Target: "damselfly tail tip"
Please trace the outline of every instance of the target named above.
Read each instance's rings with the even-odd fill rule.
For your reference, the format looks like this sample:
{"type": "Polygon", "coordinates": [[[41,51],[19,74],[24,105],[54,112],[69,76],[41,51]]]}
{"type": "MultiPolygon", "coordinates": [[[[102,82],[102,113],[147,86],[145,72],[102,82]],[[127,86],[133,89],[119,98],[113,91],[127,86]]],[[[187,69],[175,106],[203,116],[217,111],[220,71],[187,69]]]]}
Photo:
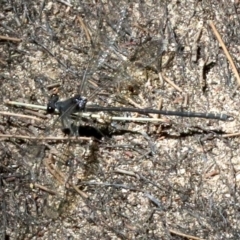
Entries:
{"type": "Polygon", "coordinates": [[[233,121],[234,119],[234,117],[227,115],[224,114],[224,118],[225,116],[224,121],[233,121]]]}

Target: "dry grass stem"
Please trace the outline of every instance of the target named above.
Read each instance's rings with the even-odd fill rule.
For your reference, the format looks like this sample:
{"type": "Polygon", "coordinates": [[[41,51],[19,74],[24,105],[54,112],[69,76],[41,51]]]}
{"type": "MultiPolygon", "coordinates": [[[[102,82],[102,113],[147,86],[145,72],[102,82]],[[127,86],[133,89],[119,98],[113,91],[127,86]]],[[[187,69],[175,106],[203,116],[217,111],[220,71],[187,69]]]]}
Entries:
{"type": "Polygon", "coordinates": [[[236,67],[230,54],[229,53],[229,52],[226,47],[226,46],[223,41],[213,22],[214,21],[210,21],[210,23],[209,23],[217,39],[225,54],[232,68],[232,70],[238,82],[238,85],[240,85],[240,77],[236,67]]]}
{"type": "Polygon", "coordinates": [[[6,36],[0,35],[0,39],[8,41],[19,42],[23,41],[22,40],[18,38],[15,38],[6,36]]]}
{"type": "Polygon", "coordinates": [[[0,89],[0,204],[0,239],[149,239],[194,240],[240,239],[239,227],[240,177],[240,123],[239,110],[240,88],[234,87],[240,84],[238,72],[239,67],[240,23],[239,19],[240,5],[235,1],[162,1],[138,0],[78,1],[63,0],[53,1],[38,0],[1,1],[0,22],[0,89]],[[81,111],[81,103],[85,102],[89,112],[81,111]],[[136,113],[134,108],[142,109],[141,113],[136,113]],[[221,31],[221,36],[217,31],[214,22],[221,31]],[[75,99],[76,94],[86,100],[75,99]],[[152,114],[146,114],[146,109],[152,110],[152,114]],[[103,112],[99,112],[99,106],[105,108],[103,112]],[[238,84],[233,80],[233,74],[237,78],[238,84]],[[70,114],[78,110],[78,114],[70,114]],[[177,112],[183,116],[175,116],[177,112]]]}
{"type": "Polygon", "coordinates": [[[172,81],[167,77],[163,75],[162,74],[163,79],[167,82],[178,91],[181,92],[183,92],[183,90],[172,81]]]}
{"type": "Polygon", "coordinates": [[[33,120],[37,121],[41,121],[41,119],[33,116],[25,115],[21,114],[17,114],[9,112],[2,112],[1,110],[0,115],[9,116],[21,118],[24,118],[33,120]]]}

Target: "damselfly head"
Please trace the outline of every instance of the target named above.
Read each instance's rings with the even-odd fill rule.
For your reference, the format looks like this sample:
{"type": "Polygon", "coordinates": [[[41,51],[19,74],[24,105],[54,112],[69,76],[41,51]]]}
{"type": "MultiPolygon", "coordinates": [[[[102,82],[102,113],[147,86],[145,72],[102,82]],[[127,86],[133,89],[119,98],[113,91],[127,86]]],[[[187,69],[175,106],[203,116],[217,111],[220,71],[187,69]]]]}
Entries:
{"type": "Polygon", "coordinates": [[[78,110],[84,110],[87,102],[87,99],[84,97],[79,96],[81,95],[76,95],[75,97],[75,101],[77,104],[78,110]]]}

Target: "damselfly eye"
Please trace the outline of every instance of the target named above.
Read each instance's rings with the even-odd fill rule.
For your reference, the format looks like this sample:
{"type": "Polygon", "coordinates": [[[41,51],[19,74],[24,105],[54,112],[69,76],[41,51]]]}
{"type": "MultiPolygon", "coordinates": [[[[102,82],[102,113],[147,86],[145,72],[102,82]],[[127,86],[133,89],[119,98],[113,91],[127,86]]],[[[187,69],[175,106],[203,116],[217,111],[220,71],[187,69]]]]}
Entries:
{"type": "Polygon", "coordinates": [[[79,110],[84,110],[87,102],[87,99],[78,95],[78,97],[77,95],[75,100],[78,106],[79,110]]]}

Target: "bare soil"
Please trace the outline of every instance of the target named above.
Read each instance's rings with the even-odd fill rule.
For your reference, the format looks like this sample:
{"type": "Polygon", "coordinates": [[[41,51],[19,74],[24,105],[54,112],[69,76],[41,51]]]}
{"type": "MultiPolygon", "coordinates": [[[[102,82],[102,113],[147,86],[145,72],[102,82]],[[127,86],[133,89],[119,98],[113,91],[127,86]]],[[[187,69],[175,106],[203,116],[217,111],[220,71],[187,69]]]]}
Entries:
{"type": "Polygon", "coordinates": [[[240,37],[239,1],[150,1],[83,1],[67,0],[52,1],[2,0],[0,4],[0,96],[1,100],[0,129],[0,233],[1,239],[210,239],[240,239],[240,176],[239,137],[228,136],[240,131],[238,84],[231,67],[210,26],[210,20],[218,30],[238,70],[239,68],[240,37]],[[74,124],[81,126],[80,137],[66,135],[62,130],[61,116],[46,114],[46,110],[9,105],[7,101],[46,106],[53,91],[63,100],[80,93],[87,98],[88,102],[104,106],[120,106],[182,111],[223,113],[233,117],[233,122],[214,119],[188,118],[149,114],[124,113],[100,114],[98,119],[91,117],[74,120],[74,124]],[[158,121],[113,121],[112,116],[158,118],[158,121]],[[167,82],[166,78],[175,84],[167,82]]]}

